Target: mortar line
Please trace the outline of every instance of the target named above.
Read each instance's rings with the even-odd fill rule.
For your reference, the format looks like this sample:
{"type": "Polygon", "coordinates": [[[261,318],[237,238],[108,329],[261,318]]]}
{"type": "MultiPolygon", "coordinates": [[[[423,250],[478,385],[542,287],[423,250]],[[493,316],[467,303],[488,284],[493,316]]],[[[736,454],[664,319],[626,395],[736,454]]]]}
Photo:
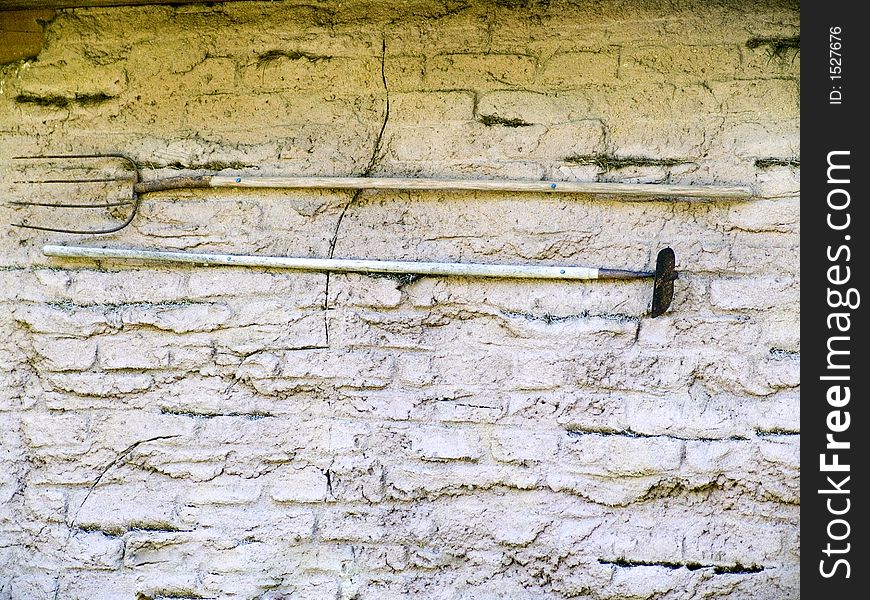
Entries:
{"type": "MultiPolygon", "coordinates": [[[[598,429],[570,428],[563,426],[555,426],[551,428],[535,428],[525,423],[458,420],[439,420],[434,423],[427,418],[420,417],[397,420],[381,417],[347,413],[335,415],[331,410],[330,414],[309,415],[306,419],[330,419],[330,429],[333,421],[352,423],[358,422],[393,428],[408,428],[416,425],[433,426],[444,430],[463,431],[476,430],[483,426],[496,432],[518,430],[531,435],[552,435],[560,439],[568,438],[577,439],[584,436],[601,437],[612,437],[636,439],[660,439],[683,442],[696,442],[711,443],[734,442],[748,444],[761,441],[770,436],[801,436],[800,430],[787,430],[771,432],[753,426],[742,433],[735,433],[720,437],[704,437],[663,433],[649,433],[639,432],[629,429],[614,429],[606,428],[598,429]]],[[[422,399],[433,404],[440,402],[455,402],[451,397],[443,399],[422,399]]],[[[295,413],[277,413],[271,413],[272,418],[284,418],[295,415],[295,413]]],[[[501,410],[501,407],[482,407],[481,408],[501,410]]],[[[341,402],[342,398],[337,397],[329,400],[341,402]]],[[[456,403],[461,406],[476,406],[463,403],[456,403]]],[[[242,417],[245,415],[224,415],[242,417]]]]}

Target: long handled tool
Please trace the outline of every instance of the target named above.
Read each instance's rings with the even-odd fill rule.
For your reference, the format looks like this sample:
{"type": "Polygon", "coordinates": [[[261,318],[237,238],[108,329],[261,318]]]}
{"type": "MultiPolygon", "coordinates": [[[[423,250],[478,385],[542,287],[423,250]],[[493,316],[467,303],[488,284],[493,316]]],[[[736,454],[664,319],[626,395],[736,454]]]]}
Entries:
{"type": "Polygon", "coordinates": [[[45,255],[54,257],[128,260],[155,262],[191,263],[215,266],[237,266],[279,268],[314,271],[372,273],[390,273],[447,276],[571,280],[622,279],[653,278],[654,285],[651,316],[656,317],[664,313],[670,306],[673,296],[673,282],[678,276],[675,267],[675,254],[671,248],[665,248],[658,252],[655,272],[622,270],[575,266],[514,265],[373,260],[306,258],[198,253],[52,245],[47,245],[42,248],[45,255]]]}
{"type": "Polygon", "coordinates": [[[48,196],[59,194],[61,198],[67,198],[72,194],[81,199],[75,201],[21,200],[10,204],[38,209],[109,209],[109,226],[90,228],[63,227],[59,225],[56,212],[45,216],[48,223],[36,224],[23,221],[14,226],[46,231],[80,234],[103,234],[119,231],[131,223],[138,209],[140,195],[159,191],[204,188],[349,189],[400,190],[453,190],[590,194],[641,199],[745,200],[752,197],[751,189],[744,186],[715,186],[519,180],[488,180],[364,177],[278,177],[201,175],[141,181],[141,166],[124,154],[100,155],[56,155],[15,158],[36,163],[43,161],[63,161],[58,165],[48,163],[49,174],[21,180],[13,183],[39,186],[39,193],[48,196]],[[76,184],[77,188],[71,192],[60,186],[76,184]]]}

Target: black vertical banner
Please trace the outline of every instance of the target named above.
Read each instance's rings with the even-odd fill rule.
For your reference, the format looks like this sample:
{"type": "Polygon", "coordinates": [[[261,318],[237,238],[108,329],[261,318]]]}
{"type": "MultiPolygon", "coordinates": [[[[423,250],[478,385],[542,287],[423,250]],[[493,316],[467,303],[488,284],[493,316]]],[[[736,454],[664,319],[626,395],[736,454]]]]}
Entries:
{"type": "Polygon", "coordinates": [[[801,383],[801,585],[803,598],[859,599],[870,595],[870,566],[867,561],[870,538],[866,525],[870,476],[870,423],[867,410],[870,375],[868,327],[868,239],[870,235],[868,141],[865,135],[870,109],[866,80],[870,63],[870,34],[864,14],[865,3],[815,2],[801,5],[801,383]]]}

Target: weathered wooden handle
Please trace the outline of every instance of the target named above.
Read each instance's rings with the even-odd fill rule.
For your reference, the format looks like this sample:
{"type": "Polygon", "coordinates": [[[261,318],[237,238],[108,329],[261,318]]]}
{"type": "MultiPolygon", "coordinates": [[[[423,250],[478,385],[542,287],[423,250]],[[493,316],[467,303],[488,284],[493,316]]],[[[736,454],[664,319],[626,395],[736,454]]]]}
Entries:
{"type": "Polygon", "coordinates": [[[561,193],[578,193],[639,198],[686,198],[706,200],[737,199],[749,199],[753,197],[752,189],[745,186],[718,186],[584,182],[571,182],[516,180],[486,180],[418,178],[358,177],[276,177],[207,175],[174,178],[136,183],[134,188],[137,193],[146,193],[174,189],[215,188],[343,189],[404,190],[450,190],[561,193]]]}
{"type": "Polygon", "coordinates": [[[392,190],[453,190],[599,194],[644,197],[679,197],[704,199],[739,198],[751,198],[752,194],[749,188],[741,186],[691,186],[683,185],[540,181],[506,180],[482,180],[415,178],[356,177],[239,177],[211,176],[211,187],[282,188],[365,189],[392,190]]]}
{"type": "Polygon", "coordinates": [[[421,275],[570,280],[590,280],[616,277],[620,279],[654,277],[654,273],[643,271],[627,271],[578,266],[521,265],[398,261],[362,259],[333,259],[217,254],[165,251],[45,245],[42,252],[49,257],[136,260],[155,262],[190,263],[218,266],[236,266],[281,268],[312,271],[413,274],[421,275]]]}

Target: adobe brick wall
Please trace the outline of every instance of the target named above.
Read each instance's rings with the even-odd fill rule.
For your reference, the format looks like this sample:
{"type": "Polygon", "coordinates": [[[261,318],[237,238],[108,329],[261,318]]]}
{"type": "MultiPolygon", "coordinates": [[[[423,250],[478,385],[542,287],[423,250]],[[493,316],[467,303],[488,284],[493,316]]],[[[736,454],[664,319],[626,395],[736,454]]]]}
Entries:
{"type": "MultiPolygon", "coordinates": [[[[797,3],[608,1],[597,3],[280,2],[62,10],[47,24],[39,58],[0,66],[0,156],[4,188],[33,199],[34,187],[15,183],[18,154],[123,151],[145,164],[148,178],[223,169],[225,173],[448,176],[752,185],[763,198],[748,202],[629,202],[591,197],[496,193],[300,191],[181,191],[147,195],[135,223],[115,235],[83,238],[2,227],[0,283],[0,599],[305,598],[798,598],[799,539],[799,61],[797,3]],[[674,247],[681,275],[670,313],[651,321],[649,281],[578,284],[425,277],[418,279],[68,261],[42,257],[43,242],[287,255],[595,265],[648,270],[662,246],[674,247]]],[[[31,213],[2,205],[0,223],[12,223],[31,213]]]]}

